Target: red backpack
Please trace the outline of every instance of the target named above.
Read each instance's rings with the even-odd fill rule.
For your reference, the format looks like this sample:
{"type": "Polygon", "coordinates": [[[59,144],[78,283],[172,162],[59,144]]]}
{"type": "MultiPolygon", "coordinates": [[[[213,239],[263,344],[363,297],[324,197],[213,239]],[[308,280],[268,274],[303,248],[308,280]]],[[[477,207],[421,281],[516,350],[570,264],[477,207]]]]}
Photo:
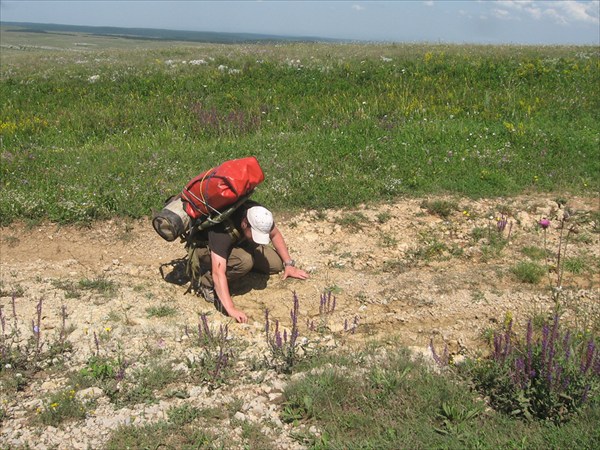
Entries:
{"type": "Polygon", "coordinates": [[[240,159],[229,160],[214,168],[202,173],[194,178],[186,185],[181,194],[186,213],[193,219],[202,219],[221,214],[225,208],[230,206],[250,195],[254,188],[264,181],[264,174],[256,158],[252,156],[240,159]]]}
{"type": "Polygon", "coordinates": [[[170,242],[178,238],[187,236],[193,227],[202,230],[208,228],[225,220],[251,195],[255,187],[264,180],[264,174],[255,156],[240,159],[227,161],[212,169],[202,173],[193,179],[186,185],[181,194],[171,197],[161,211],[154,214],[152,224],[157,233],[166,240],[170,242]]]}

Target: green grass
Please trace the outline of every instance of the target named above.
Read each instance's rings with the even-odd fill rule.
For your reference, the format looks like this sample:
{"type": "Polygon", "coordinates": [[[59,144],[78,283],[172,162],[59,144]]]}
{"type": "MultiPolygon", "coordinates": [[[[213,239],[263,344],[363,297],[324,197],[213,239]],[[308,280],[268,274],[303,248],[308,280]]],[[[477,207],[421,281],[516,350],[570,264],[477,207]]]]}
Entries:
{"type": "Polygon", "coordinates": [[[159,447],[183,449],[189,450],[196,449],[220,449],[224,446],[219,442],[224,438],[216,436],[214,432],[202,429],[193,424],[187,424],[183,426],[175,425],[165,421],[161,421],[156,423],[142,426],[120,426],[112,435],[106,444],[104,448],[108,450],[135,449],[143,449],[154,448],[158,445],[159,447]]]}
{"type": "Polygon", "coordinates": [[[297,437],[310,448],[344,449],[351,448],[404,449],[449,448],[560,448],[570,446],[571,441],[578,448],[593,448],[600,440],[600,435],[597,429],[598,411],[593,404],[570,422],[560,427],[539,421],[528,422],[515,419],[486,408],[481,399],[464,382],[451,376],[436,374],[419,362],[411,359],[407,352],[397,348],[371,349],[349,355],[338,354],[313,362],[303,377],[297,377],[286,387],[283,419],[292,424],[315,425],[322,435],[303,433],[297,437]]]}
{"type": "Polygon", "coordinates": [[[177,309],[173,307],[166,305],[161,305],[157,306],[153,306],[146,308],[146,313],[149,318],[154,317],[160,318],[173,316],[177,314],[177,309]]]}
{"type": "Polygon", "coordinates": [[[25,50],[3,50],[0,73],[0,133],[2,141],[0,224],[20,219],[77,222],[120,216],[144,217],[199,172],[224,160],[253,154],[259,158],[267,177],[254,196],[276,209],[347,207],[409,195],[451,193],[473,196],[502,196],[525,192],[569,191],[577,194],[598,192],[599,142],[597,129],[600,107],[598,55],[592,47],[503,47],[396,45],[336,45],[314,44],[214,46],[214,44],[137,49],[25,50]]]}
{"type": "MultiPolygon", "coordinates": [[[[78,288],[85,290],[93,291],[98,293],[105,297],[110,297],[117,293],[118,289],[118,285],[113,281],[100,276],[92,279],[81,279],[78,283],[78,288]]],[[[68,295],[74,295],[78,292],[75,290],[67,290],[70,294],[68,295]]],[[[72,286],[68,286],[66,287],[73,288],[72,286]]]]}
{"type": "Polygon", "coordinates": [[[149,365],[134,370],[127,376],[126,381],[117,393],[112,397],[117,405],[129,405],[139,403],[153,403],[157,401],[157,391],[164,388],[178,379],[178,373],[173,371],[168,361],[152,361],[149,365]]]}
{"type": "Polygon", "coordinates": [[[437,215],[444,219],[448,219],[451,214],[455,211],[459,210],[459,205],[454,202],[443,200],[428,200],[422,202],[421,207],[427,210],[431,214],[437,215]]]}
{"type": "Polygon", "coordinates": [[[86,417],[86,408],[84,404],[75,397],[75,390],[70,390],[60,391],[52,394],[44,401],[43,406],[37,410],[37,414],[36,420],[45,425],[50,425],[55,427],[66,421],[73,420],[80,420],[86,417]]]}
{"type": "Polygon", "coordinates": [[[511,271],[518,281],[525,283],[532,284],[537,284],[543,277],[547,270],[544,266],[532,261],[521,261],[511,268],[511,271]]]}

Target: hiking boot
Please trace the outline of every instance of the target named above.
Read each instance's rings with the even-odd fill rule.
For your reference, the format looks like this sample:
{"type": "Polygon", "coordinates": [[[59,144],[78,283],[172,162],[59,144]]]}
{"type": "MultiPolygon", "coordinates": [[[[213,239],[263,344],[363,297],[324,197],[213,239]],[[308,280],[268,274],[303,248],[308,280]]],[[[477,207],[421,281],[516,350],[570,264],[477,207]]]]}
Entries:
{"type": "Polygon", "coordinates": [[[214,303],[217,297],[215,292],[213,288],[208,287],[204,286],[200,285],[202,286],[199,286],[199,292],[202,297],[208,302],[210,303],[214,303]]]}

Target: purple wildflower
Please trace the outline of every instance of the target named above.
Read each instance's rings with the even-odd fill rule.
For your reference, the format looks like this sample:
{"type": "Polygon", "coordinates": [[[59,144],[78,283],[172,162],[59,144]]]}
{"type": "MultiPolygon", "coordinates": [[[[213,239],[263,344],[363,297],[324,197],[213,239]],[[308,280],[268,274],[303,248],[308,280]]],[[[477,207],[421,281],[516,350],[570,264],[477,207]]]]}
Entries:
{"type": "Polygon", "coordinates": [[[430,342],[430,346],[429,346],[432,353],[432,356],[434,360],[438,365],[443,367],[448,365],[449,356],[448,351],[448,347],[446,343],[442,355],[438,355],[435,349],[433,342],[433,338],[431,338],[430,342]]]}
{"type": "Polygon", "coordinates": [[[268,340],[270,324],[269,319],[269,310],[267,309],[265,309],[265,332],[268,340]]]}
{"type": "Polygon", "coordinates": [[[570,359],[571,355],[571,351],[570,340],[571,337],[570,330],[568,330],[563,340],[563,347],[565,354],[565,362],[568,363],[570,359]]]}
{"type": "Polygon", "coordinates": [[[508,223],[508,218],[505,216],[503,214],[497,222],[497,228],[499,233],[503,233],[508,223]]]}
{"type": "Polygon", "coordinates": [[[528,374],[529,378],[533,377],[532,372],[532,366],[531,368],[533,357],[533,348],[532,344],[533,326],[531,318],[528,322],[527,327],[526,343],[527,349],[527,356],[526,373],[528,374]]]}
{"type": "Polygon", "coordinates": [[[549,228],[551,223],[549,219],[546,218],[542,218],[538,223],[541,228],[545,230],[545,229],[549,228]]]}
{"type": "Polygon", "coordinates": [[[5,317],[3,313],[3,308],[0,304],[0,325],[2,333],[3,337],[5,333],[5,317]]]}
{"type": "Polygon", "coordinates": [[[590,389],[590,385],[589,384],[585,386],[584,391],[582,395],[581,402],[582,404],[586,402],[587,401],[590,389]]]}
{"type": "Polygon", "coordinates": [[[588,343],[586,353],[581,365],[581,373],[586,374],[589,370],[592,365],[594,354],[596,349],[593,340],[589,339],[591,340],[588,343]]]}

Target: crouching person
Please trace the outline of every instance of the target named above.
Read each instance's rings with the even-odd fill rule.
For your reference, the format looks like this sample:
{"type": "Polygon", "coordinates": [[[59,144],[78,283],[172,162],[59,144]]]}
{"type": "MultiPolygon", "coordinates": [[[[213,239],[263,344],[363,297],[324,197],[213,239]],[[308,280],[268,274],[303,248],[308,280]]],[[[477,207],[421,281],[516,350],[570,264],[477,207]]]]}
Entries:
{"type": "Polygon", "coordinates": [[[235,307],[230,293],[229,282],[242,277],[252,271],[268,274],[275,274],[283,271],[283,279],[289,278],[306,279],[310,276],[303,270],[297,268],[289,253],[283,236],[275,224],[271,212],[256,202],[246,201],[233,213],[229,219],[206,230],[191,238],[188,247],[191,275],[193,280],[199,279],[197,287],[201,295],[209,302],[219,302],[226,313],[240,323],[246,323],[248,319],[245,313],[235,307]]]}

